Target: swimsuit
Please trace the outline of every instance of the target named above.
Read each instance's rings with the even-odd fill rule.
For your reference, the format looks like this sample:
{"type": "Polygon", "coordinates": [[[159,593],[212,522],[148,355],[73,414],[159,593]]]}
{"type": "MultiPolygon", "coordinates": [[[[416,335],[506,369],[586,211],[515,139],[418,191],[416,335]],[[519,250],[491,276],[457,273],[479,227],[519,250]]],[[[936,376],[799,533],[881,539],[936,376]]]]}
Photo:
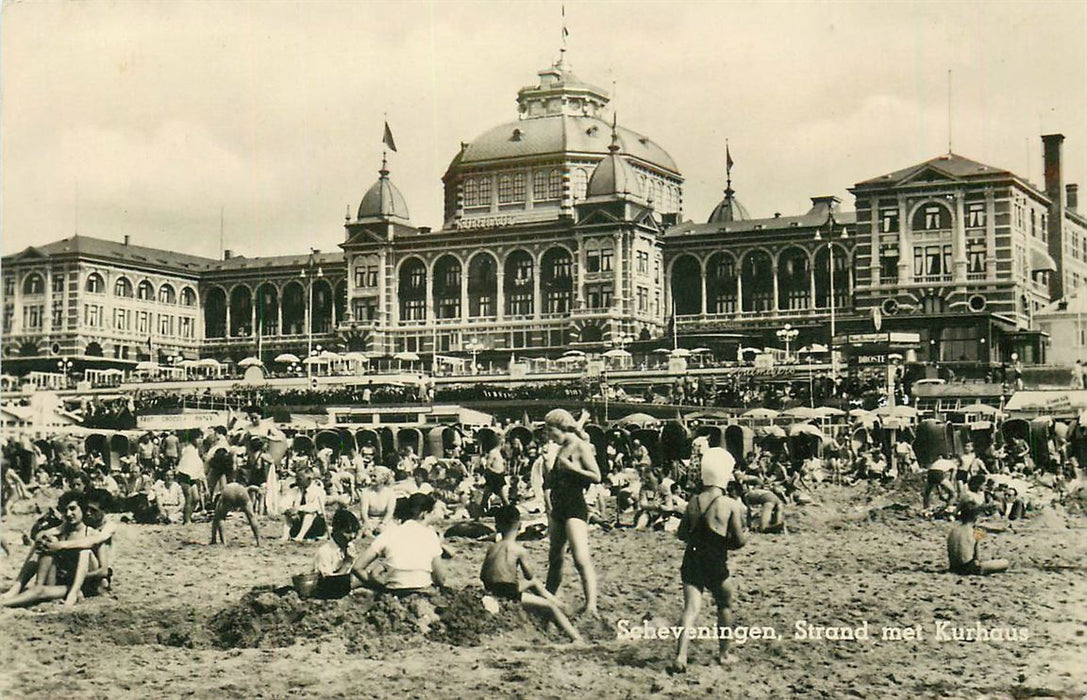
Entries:
{"type": "Polygon", "coordinates": [[[709,528],[707,514],[713,505],[723,494],[719,494],[705,508],[690,534],[681,567],[681,580],[683,584],[694,586],[702,591],[708,587],[720,606],[720,591],[724,582],[730,574],[727,564],[728,549],[727,538],[709,528]]]}
{"type": "Polygon", "coordinates": [[[518,583],[507,583],[496,582],[489,584],[485,584],[485,590],[496,598],[517,602],[521,602],[522,598],[522,594],[518,583]]]}
{"type": "Polygon", "coordinates": [[[948,567],[951,572],[960,575],[979,575],[982,573],[980,563],[975,559],[968,562],[955,566],[948,567]]]}
{"type": "Polygon", "coordinates": [[[488,470],[484,470],[483,474],[486,486],[491,492],[498,493],[506,486],[506,475],[498,473],[488,470]]]}
{"type": "Polygon", "coordinates": [[[585,501],[583,480],[580,476],[564,469],[551,472],[550,486],[551,517],[562,524],[571,519],[577,519],[588,522],[588,509],[585,501]]]}

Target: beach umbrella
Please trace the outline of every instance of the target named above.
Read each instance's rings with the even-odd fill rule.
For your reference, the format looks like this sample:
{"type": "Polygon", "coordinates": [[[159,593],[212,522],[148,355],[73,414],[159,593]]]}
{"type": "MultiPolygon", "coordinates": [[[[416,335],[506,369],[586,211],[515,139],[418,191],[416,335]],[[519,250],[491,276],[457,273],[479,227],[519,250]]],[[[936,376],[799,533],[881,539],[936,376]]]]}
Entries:
{"type": "Polygon", "coordinates": [[[142,361],[137,363],[134,369],[137,371],[147,371],[152,370],[160,368],[159,367],[158,363],[149,361],[142,361]]]}
{"type": "Polygon", "coordinates": [[[670,349],[664,348],[657,348],[652,351],[653,353],[658,354],[664,354],[666,355],[671,353],[672,351],[670,349]]]}
{"type": "Polygon", "coordinates": [[[1002,415],[1002,411],[997,408],[987,404],[981,403],[975,403],[964,407],[960,410],[965,413],[973,413],[981,415],[996,416],[1002,415]]]}
{"type": "Polygon", "coordinates": [[[712,350],[708,348],[703,347],[699,347],[691,350],[690,352],[693,354],[707,354],[712,352],[712,350]]]}
{"type": "Polygon", "coordinates": [[[607,358],[627,358],[631,357],[631,353],[625,350],[621,349],[613,349],[603,353],[603,356],[607,358]]]}
{"type": "Polygon", "coordinates": [[[916,418],[918,415],[918,410],[914,407],[902,405],[884,406],[877,409],[874,413],[878,416],[890,416],[902,418],[916,418]]]}
{"type": "Polygon", "coordinates": [[[744,418],[767,419],[772,419],[778,417],[779,412],[772,409],[762,408],[756,408],[747,411],[740,416],[744,418]]]}
{"type": "Polygon", "coordinates": [[[364,363],[368,363],[370,359],[366,355],[360,352],[348,352],[343,355],[341,359],[348,361],[364,363]]]}
{"type": "Polygon", "coordinates": [[[297,363],[301,360],[295,355],[291,353],[283,353],[275,357],[274,361],[277,363],[289,364],[290,363],[297,363]]]}
{"type": "Polygon", "coordinates": [[[867,417],[873,414],[871,413],[873,412],[860,408],[849,409],[848,414],[850,417],[859,418],[867,417]]]}
{"type": "Polygon", "coordinates": [[[796,418],[809,419],[818,417],[818,415],[815,411],[815,409],[805,406],[797,406],[783,411],[783,415],[784,415],[796,418]]]}
{"type": "Polygon", "coordinates": [[[196,366],[201,367],[216,368],[220,367],[221,363],[213,358],[203,358],[197,362],[196,366]]]}
{"type": "Polygon", "coordinates": [[[237,366],[242,367],[259,366],[263,364],[263,363],[259,358],[255,357],[248,357],[238,362],[237,366]]]}
{"type": "Polygon", "coordinates": [[[788,436],[809,435],[822,438],[824,435],[822,431],[817,427],[808,423],[795,423],[789,427],[788,436]]]}
{"type": "Polygon", "coordinates": [[[337,353],[332,351],[326,350],[320,351],[319,357],[324,360],[332,361],[341,359],[341,356],[337,353]]]}
{"type": "Polygon", "coordinates": [[[688,357],[692,354],[690,350],[685,348],[676,348],[669,353],[673,357],[688,357]]]}
{"type": "Polygon", "coordinates": [[[846,415],[846,412],[838,408],[827,406],[821,406],[814,409],[814,414],[818,417],[823,418],[846,415]]]}
{"type": "Polygon", "coordinates": [[[633,426],[639,428],[643,428],[660,422],[659,419],[644,413],[633,413],[617,421],[612,425],[617,426],[633,426]]]}
{"type": "Polygon", "coordinates": [[[176,366],[182,368],[188,369],[197,366],[198,362],[195,360],[189,359],[178,362],[176,366]]]}
{"type": "Polygon", "coordinates": [[[583,353],[579,355],[565,355],[561,357],[556,360],[557,362],[566,363],[576,363],[585,360],[583,353]]]}
{"type": "Polygon", "coordinates": [[[773,436],[782,438],[786,437],[785,431],[781,426],[775,425],[770,425],[757,429],[764,435],[769,436],[773,436]]]}
{"type": "Polygon", "coordinates": [[[562,357],[583,357],[585,354],[582,350],[571,349],[563,353],[562,357]]]}
{"type": "Polygon", "coordinates": [[[739,354],[751,353],[762,354],[764,349],[753,347],[741,347],[737,350],[739,354]]]}

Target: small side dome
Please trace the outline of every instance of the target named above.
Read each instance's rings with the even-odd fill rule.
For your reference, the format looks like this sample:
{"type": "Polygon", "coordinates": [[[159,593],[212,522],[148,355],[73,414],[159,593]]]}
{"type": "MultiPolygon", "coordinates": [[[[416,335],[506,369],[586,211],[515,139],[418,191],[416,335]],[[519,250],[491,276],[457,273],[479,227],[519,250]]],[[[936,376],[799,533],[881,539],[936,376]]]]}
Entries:
{"type": "Polygon", "coordinates": [[[400,219],[407,222],[410,218],[405,198],[388,177],[389,171],[383,168],[380,172],[380,177],[369,189],[365,194],[358,209],[358,220],[371,219],[400,219]]]}
{"type": "Polygon", "coordinates": [[[618,195],[631,195],[639,198],[643,198],[641,182],[631,165],[619,153],[620,148],[617,135],[613,124],[612,140],[609,150],[610,154],[597,164],[590,178],[587,189],[587,197],[608,197],[618,195]]]}
{"type": "Polygon", "coordinates": [[[730,188],[726,190],[724,199],[714,208],[708,220],[708,223],[727,223],[737,221],[741,221],[750,219],[749,213],[746,209],[734,196],[734,191],[730,188]]]}

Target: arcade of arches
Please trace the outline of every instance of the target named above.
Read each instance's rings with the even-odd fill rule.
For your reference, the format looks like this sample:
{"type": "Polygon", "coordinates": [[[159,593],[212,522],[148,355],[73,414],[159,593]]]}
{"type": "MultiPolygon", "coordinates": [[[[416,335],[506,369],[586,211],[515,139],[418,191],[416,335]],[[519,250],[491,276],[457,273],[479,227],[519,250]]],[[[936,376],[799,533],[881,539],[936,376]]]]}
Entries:
{"type": "Polygon", "coordinates": [[[791,246],[784,249],[775,257],[765,250],[755,249],[742,253],[739,258],[728,252],[713,253],[703,262],[693,254],[682,254],[674,260],[671,270],[671,290],[676,316],[725,315],[739,313],[788,313],[830,308],[832,283],[834,308],[846,308],[852,306],[853,274],[849,254],[844,248],[834,245],[833,274],[830,267],[831,254],[825,245],[813,255],[810,250],[799,246],[791,246]]]}
{"type": "Polygon", "coordinates": [[[254,337],[258,328],[261,337],[303,336],[310,332],[318,334],[331,332],[345,315],[346,303],[346,282],[342,280],[334,284],[328,280],[317,279],[305,284],[295,279],[282,285],[266,282],[254,288],[243,284],[235,285],[229,292],[221,286],[214,286],[207,292],[204,303],[205,338],[225,338],[254,337]]]}

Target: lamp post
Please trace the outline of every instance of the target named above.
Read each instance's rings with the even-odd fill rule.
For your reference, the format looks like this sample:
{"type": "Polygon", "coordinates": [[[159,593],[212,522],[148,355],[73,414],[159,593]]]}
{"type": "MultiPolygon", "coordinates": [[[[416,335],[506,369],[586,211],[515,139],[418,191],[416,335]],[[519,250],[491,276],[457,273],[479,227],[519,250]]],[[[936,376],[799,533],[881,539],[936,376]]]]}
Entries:
{"type": "Polygon", "coordinates": [[[70,382],[70,372],[74,363],[69,359],[65,358],[58,361],[58,368],[64,376],[65,384],[66,389],[70,382]]]}
{"type": "MultiPolygon", "coordinates": [[[[833,232],[835,221],[832,213],[826,221],[827,231],[828,265],[829,271],[829,287],[828,291],[830,324],[828,348],[830,353],[832,381],[836,381],[838,371],[834,340],[836,332],[836,315],[834,273],[835,268],[833,248],[834,244],[833,232]]],[[[839,240],[844,241],[848,240],[848,230],[843,226],[839,240]]],[[[814,239],[818,245],[822,241],[822,235],[817,229],[814,239]]]]}
{"type": "Polygon", "coordinates": [[[796,339],[799,334],[799,331],[791,326],[791,324],[786,323],[783,328],[779,329],[776,333],[777,338],[785,344],[785,349],[786,361],[788,361],[790,357],[790,353],[789,351],[791,343],[796,339]]]}
{"type": "MultiPolygon", "coordinates": [[[[313,327],[314,323],[313,312],[313,281],[306,282],[307,278],[306,267],[300,271],[300,277],[306,287],[307,299],[306,329],[307,335],[307,356],[312,358],[313,354],[313,327]]],[[[312,247],[307,267],[312,271],[315,266],[315,258],[316,252],[312,247]]],[[[323,271],[320,266],[316,266],[316,274],[311,276],[318,278],[323,277],[323,271]]],[[[308,363],[308,376],[312,378],[312,370],[313,362],[308,363]]]]}

